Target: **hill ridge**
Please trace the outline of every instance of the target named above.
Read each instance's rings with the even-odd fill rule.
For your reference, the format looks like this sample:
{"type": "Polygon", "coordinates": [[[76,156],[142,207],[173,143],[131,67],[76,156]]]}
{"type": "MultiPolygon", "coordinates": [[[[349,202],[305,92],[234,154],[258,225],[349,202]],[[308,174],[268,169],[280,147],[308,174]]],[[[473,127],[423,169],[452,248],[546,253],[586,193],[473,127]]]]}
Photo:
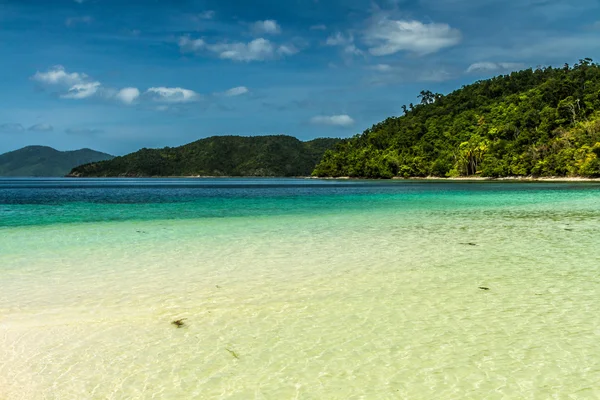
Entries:
{"type": "Polygon", "coordinates": [[[600,66],[587,57],[572,66],[529,69],[474,82],[446,95],[424,91],[420,93],[421,104],[403,106],[404,116],[390,117],[328,151],[312,173],[316,176],[327,177],[341,176],[375,178],[439,176],[444,177],[475,176],[496,177],[519,176],[576,176],[591,177],[600,176],[600,66]]]}
{"type": "Polygon", "coordinates": [[[327,138],[319,138],[304,142],[294,137],[286,135],[243,136],[230,135],[206,137],[181,146],[158,149],[143,148],[135,152],[107,161],[91,163],[74,168],[68,175],[72,177],[117,177],[188,176],[309,176],[326,149],[332,148],[341,139],[327,138]]]}
{"type": "Polygon", "coordinates": [[[87,148],[74,150],[64,151],[57,150],[49,146],[39,145],[30,145],[19,149],[0,154],[0,176],[21,177],[56,177],[63,176],[69,172],[74,166],[84,163],[109,159],[113,157],[112,155],[87,148]]]}

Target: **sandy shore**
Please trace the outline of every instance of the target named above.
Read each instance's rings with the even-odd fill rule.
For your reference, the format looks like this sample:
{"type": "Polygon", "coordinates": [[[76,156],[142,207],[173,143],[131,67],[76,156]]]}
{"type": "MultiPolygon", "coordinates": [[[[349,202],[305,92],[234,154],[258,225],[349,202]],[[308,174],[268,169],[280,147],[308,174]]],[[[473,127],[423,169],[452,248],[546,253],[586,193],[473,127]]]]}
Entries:
{"type": "MultiPolygon", "coordinates": [[[[465,181],[469,182],[496,181],[535,182],[600,182],[600,178],[570,177],[516,177],[518,176],[497,178],[489,177],[435,177],[431,176],[429,177],[412,177],[408,178],[396,177],[391,178],[391,180],[420,181],[465,181]]],[[[336,178],[326,177],[321,178],[313,177],[306,177],[307,179],[348,180],[375,180],[377,179],[372,179],[348,177],[334,177],[336,178]]]]}
{"type": "MultiPolygon", "coordinates": [[[[491,177],[440,177],[430,176],[428,177],[411,177],[407,178],[399,177],[394,177],[389,180],[424,181],[505,181],[528,182],[600,182],[600,178],[570,177],[536,177],[528,176],[526,177],[516,176],[495,178],[491,177]]],[[[196,179],[200,178],[205,179],[252,178],[260,178],[283,179],[285,178],[325,180],[387,180],[389,179],[379,179],[352,177],[347,176],[339,177],[324,177],[302,176],[289,177],[267,176],[210,176],[192,175],[190,176],[162,176],[140,177],[127,177],[123,176],[115,177],[102,177],[105,178],[146,178],[161,179],[196,179]]],[[[66,176],[66,178],[79,178],[74,176],[66,176]]],[[[85,177],[88,178],[99,178],[97,177],[85,177]]]]}
{"type": "Polygon", "coordinates": [[[462,181],[513,181],[536,182],[600,182],[600,178],[569,177],[518,177],[503,177],[499,178],[483,177],[458,177],[446,178],[436,177],[414,178],[404,178],[396,177],[391,179],[398,180],[427,180],[462,181]]]}

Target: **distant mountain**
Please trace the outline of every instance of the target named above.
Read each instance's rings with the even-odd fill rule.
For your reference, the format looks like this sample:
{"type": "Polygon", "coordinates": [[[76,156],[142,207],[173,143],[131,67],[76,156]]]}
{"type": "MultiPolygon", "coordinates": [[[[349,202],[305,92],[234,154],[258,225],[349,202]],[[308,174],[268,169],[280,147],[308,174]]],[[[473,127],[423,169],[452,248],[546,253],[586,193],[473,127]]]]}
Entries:
{"type": "Polygon", "coordinates": [[[72,151],[58,151],[50,147],[42,146],[29,146],[18,150],[6,153],[0,155],[0,176],[23,177],[56,177],[65,176],[74,167],[86,163],[112,159],[111,155],[89,149],[84,149],[72,151]]]}
{"type": "Polygon", "coordinates": [[[133,153],[107,161],[91,163],[74,168],[69,175],[75,177],[119,177],[185,176],[309,176],[325,151],[334,147],[341,139],[324,138],[303,142],[288,135],[248,137],[232,136],[218,136],[206,138],[180,147],[157,149],[142,149],[133,153]]]}

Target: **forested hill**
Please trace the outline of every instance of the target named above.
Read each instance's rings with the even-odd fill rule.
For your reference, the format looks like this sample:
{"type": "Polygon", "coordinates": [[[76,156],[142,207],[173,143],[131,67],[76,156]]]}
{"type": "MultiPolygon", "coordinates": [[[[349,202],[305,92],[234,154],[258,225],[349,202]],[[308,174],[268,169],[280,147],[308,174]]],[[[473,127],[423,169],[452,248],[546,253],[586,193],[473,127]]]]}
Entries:
{"type": "Polygon", "coordinates": [[[341,139],[319,139],[303,142],[293,137],[283,135],[250,137],[230,136],[218,136],[206,138],[180,147],[157,149],[142,149],[133,153],[107,161],[83,165],[73,169],[68,176],[81,177],[118,177],[189,176],[309,176],[327,149],[331,149],[341,139]]]}
{"type": "Polygon", "coordinates": [[[47,146],[28,146],[18,150],[5,153],[0,155],[0,176],[23,177],[61,177],[68,173],[73,167],[85,163],[110,159],[114,156],[89,149],[83,149],[71,151],[59,151],[47,146]]]}
{"type": "Polygon", "coordinates": [[[337,145],[335,149],[326,153],[312,175],[319,176],[345,176],[379,178],[440,176],[486,176],[491,177],[514,176],[600,176],[600,66],[585,58],[573,66],[566,65],[561,68],[530,69],[478,82],[444,96],[426,91],[421,92],[421,104],[404,108],[404,116],[387,119],[358,135],[337,145]]]}

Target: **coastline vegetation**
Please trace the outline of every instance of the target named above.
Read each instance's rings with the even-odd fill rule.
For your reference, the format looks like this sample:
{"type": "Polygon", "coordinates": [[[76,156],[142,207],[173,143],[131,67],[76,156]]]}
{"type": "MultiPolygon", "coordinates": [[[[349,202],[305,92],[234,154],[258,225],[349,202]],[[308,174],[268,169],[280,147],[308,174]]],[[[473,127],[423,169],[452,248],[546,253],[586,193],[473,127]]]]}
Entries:
{"type": "Polygon", "coordinates": [[[291,136],[277,135],[248,137],[234,136],[214,136],[178,147],[166,147],[162,149],[142,149],[136,152],[107,161],[90,163],[74,168],[69,175],[75,177],[142,177],[165,176],[306,176],[310,174],[327,149],[332,148],[341,139],[325,138],[303,142],[291,136]]]}
{"type": "Polygon", "coordinates": [[[572,66],[529,69],[477,82],[446,95],[423,91],[419,94],[420,104],[403,106],[403,116],[389,118],[360,134],[338,143],[333,150],[328,150],[313,172],[315,177],[360,177],[364,178],[421,177],[435,176],[440,177],[600,177],[600,66],[587,57],[572,66]]]}

